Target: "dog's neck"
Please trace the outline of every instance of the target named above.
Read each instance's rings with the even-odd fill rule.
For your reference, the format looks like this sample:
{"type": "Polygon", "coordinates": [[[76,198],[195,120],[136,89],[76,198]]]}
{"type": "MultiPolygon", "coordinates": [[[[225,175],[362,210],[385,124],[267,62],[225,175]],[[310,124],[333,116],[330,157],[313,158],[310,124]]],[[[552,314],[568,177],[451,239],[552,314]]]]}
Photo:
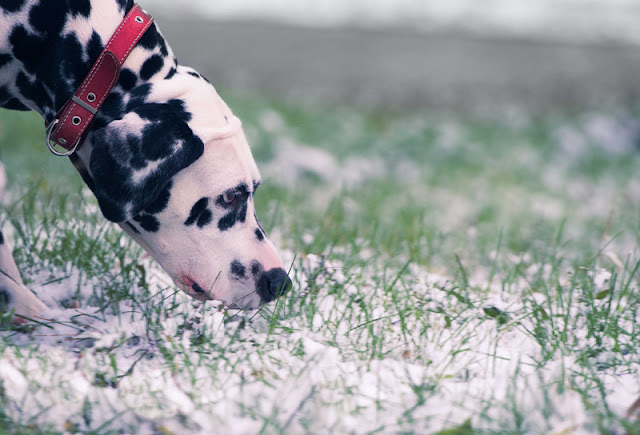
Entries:
{"type": "MultiPolygon", "coordinates": [[[[133,0],[120,0],[116,2],[93,0],[86,6],[73,8],[73,4],[82,4],[82,2],[64,2],[60,0],[28,1],[17,10],[0,14],[0,54],[0,78],[0,106],[10,109],[25,110],[34,110],[41,114],[46,122],[51,122],[57,112],[71,97],[89,71],[113,33],[133,4],[133,0]]],[[[162,79],[172,67],[174,71],[178,64],[154,23],[152,24],[123,66],[120,78],[112,94],[105,101],[91,129],[98,128],[126,113],[127,105],[121,95],[135,93],[135,89],[150,81],[162,79]],[[166,70],[161,78],[158,70],[166,70]]]]}
{"type": "MultiPolygon", "coordinates": [[[[106,218],[116,222],[123,222],[133,218],[150,204],[175,174],[199,158],[203,152],[203,145],[219,133],[219,129],[227,126],[233,115],[207,80],[190,67],[180,66],[154,23],[148,29],[125,61],[117,83],[98,111],[84,142],[70,159],[96,197],[106,218]]],[[[8,108],[37,111],[49,122],[74,93],[133,4],[132,0],[92,0],[86,10],[75,9],[69,5],[83,3],[58,0],[27,0],[19,11],[8,13],[5,6],[0,16],[0,52],[10,52],[0,73],[0,105],[8,108]]]]}
{"type": "MultiPolygon", "coordinates": [[[[0,107],[16,110],[36,110],[49,124],[80,85],[126,14],[133,6],[133,0],[119,0],[115,1],[91,0],[87,7],[72,7],[83,3],[58,0],[35,1],[29,0],[14,11],[3,5],[4,13],[0,13],[0,54],[0,70],[0,107]]],[[[170,48],[160,33],[154,22],[135,47],[123,65],[118,82],[99,110],[89,132],[95,131],[114,120],[121,119],[150,87],[152,83],[176,74],[178,64],[170,48]]],[[[71,156],[71,160],[89,187],[93,190],[93,181],[88,169],[92,149],[90,135],[80,152],[71,156]]]]}

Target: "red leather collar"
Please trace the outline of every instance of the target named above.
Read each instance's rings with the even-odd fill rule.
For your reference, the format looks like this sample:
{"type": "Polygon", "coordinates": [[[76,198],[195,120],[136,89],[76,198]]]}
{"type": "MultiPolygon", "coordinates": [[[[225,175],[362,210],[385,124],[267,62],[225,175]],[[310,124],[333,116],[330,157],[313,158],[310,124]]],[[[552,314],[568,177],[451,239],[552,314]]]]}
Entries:
{"type": "Polygon", "coordinates": [[[134,4],[113,35],[83,81],[70,100],[59,110],[54,119],[47,127],[46,143],[53,154],[60,155],[70,155],[80,147],[98,110],[117,82],[121,68],[131,51],[151,24],[154,19],[142,10],[138,4],[134,4]],[[67,151],[61,152],[55,150],[54,145],[59,145],[67,151]]]}

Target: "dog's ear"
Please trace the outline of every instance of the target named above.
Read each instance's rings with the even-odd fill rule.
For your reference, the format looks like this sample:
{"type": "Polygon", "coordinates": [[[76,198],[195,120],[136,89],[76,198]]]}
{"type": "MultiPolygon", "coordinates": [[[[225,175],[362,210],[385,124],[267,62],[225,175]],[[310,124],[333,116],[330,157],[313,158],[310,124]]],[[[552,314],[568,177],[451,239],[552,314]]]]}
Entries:
{"type": "Polygon", "coordinates": [[[92,138],[93,148],[90,160],[90,170],[93,181],[93,189],[102,212],[107,219],[114,222],[124,222],[135,216],[151,204],[170,181],[174,175],[195,161],[202,155],[204,148],[202,141],[195,135],[187,124],[191,115],[184,110],[183,103],[178,100],[172,100],[165,103],[149,103],[138,106],[119,120],[113,121],[93,133],[92,138]]]}

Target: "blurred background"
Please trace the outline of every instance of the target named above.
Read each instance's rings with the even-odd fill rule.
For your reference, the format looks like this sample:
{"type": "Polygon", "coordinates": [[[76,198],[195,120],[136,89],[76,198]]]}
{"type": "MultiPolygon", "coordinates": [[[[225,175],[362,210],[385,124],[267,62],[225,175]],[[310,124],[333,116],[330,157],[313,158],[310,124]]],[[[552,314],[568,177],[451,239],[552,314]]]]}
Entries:
{"type": "Polygon", "coordinates": [[[533,112],[553,108],[585,110],[631,105],[638,100],[640,60],[640,2],[633,0],[327,0],[321,2],[306,0],[194,0],[187,2],[164,0],[139,0],[155,16],[181,62],[196,67],[218,86],[233,88],[234,92],[260,93],[326,102],[345,102],[390,108],[430,108],[483,111],[497,106],[523,108],[533,112]]]}

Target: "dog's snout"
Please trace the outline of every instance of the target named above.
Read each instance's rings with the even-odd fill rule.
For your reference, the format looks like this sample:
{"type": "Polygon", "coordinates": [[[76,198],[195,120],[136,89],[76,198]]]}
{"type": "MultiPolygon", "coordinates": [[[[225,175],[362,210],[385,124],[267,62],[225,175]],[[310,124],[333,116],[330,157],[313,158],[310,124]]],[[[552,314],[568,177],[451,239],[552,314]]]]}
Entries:
{"type": "Polygon", "coordinates": [[[263,302],[266,303],[273,300],[287,292],[292,286],[292,282],[283,268],[274,268],[262,273],[259,278],[257,284],[257,291],[263,302]]]}

